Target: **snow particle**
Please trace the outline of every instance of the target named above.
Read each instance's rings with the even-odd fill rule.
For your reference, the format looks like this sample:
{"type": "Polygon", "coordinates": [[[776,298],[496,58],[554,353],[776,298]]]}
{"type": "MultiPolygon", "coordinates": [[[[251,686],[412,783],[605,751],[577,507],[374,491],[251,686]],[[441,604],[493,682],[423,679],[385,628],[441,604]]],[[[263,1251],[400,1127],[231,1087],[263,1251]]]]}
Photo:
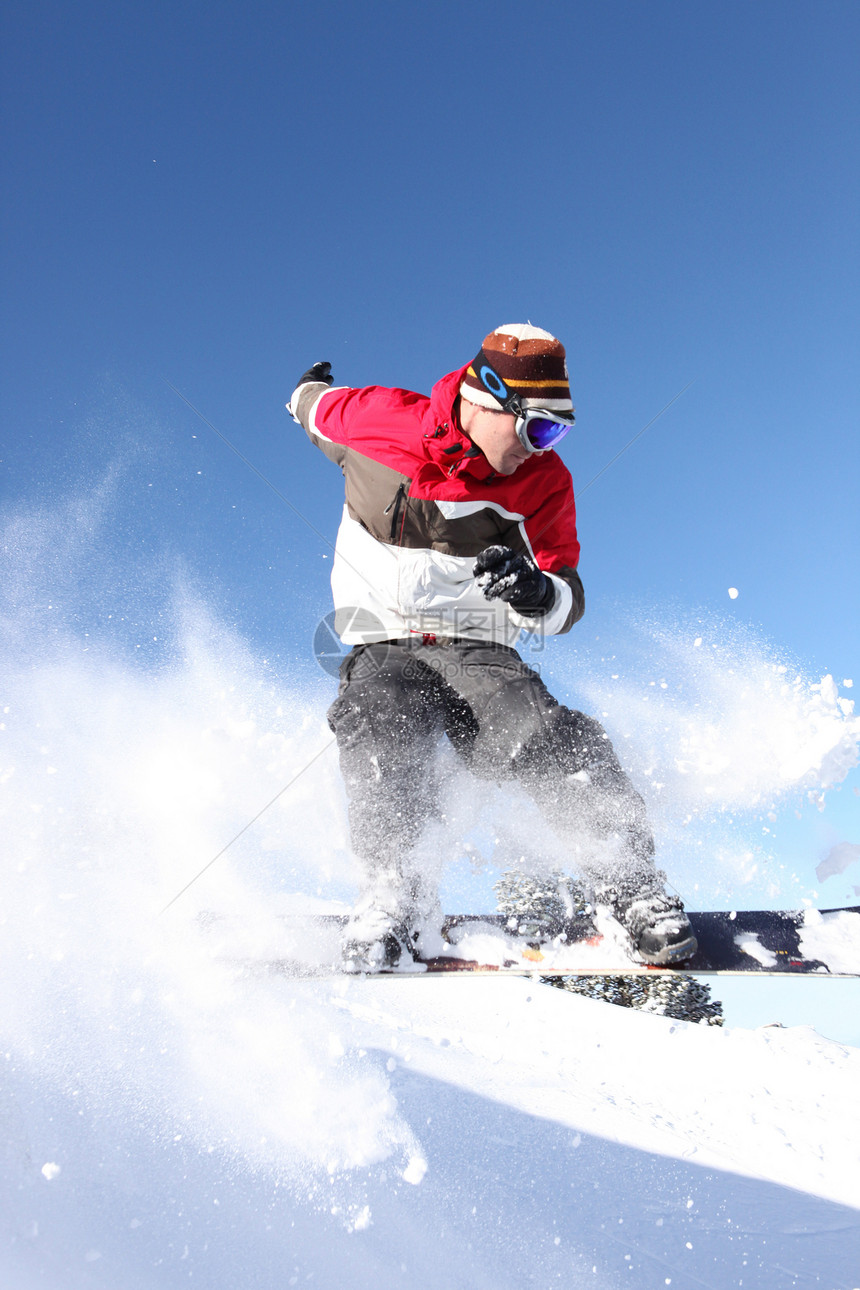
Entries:
{"type": "Polygon", "coordinates": [[[367,1229],[371,1224],[371,1212],[369,1206],[365,1205],[358,1213],[353,1221],[352,1228],[355,1231],[362,1231],[367,1229]]]}
{"type": "Polygon", "coordinates": [[[734,587],[730,587],[728,590],[728,594],[731,599],[735,599],[738,597],[739,593],[738,589],[734,587]]]}
{"type": "Polygon", "coordinates": [[[404,1181],[416,1186],[421,1183],[427,1171],[428,1166],[426,1160],[419,1156],[412,1156],[402,1174],[404,1181]]]}
{"type": "Polygon", "coordinates": [[[60,1165],[53,1162],[47,1162],[42,1167],[41,1172],[45,1179],[50,1181],[57,1177],[61,1171],[60,1165]]]}

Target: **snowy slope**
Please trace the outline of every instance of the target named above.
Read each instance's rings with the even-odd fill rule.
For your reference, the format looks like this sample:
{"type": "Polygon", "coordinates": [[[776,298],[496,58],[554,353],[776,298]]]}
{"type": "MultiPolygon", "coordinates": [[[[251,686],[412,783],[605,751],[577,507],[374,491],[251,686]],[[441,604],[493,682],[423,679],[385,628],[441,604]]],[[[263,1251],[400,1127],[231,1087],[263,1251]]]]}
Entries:
{"type": "Polygon", "coordinates": [[[4,1084],[3,1287],[52,1288],[282,1287],[463,1287],[577,1286],[848,1287],[860,1285],[860,1051],[828,1042],[807,1029],[724,1031],[628,1012],[518,979],[304,982],[237,979],[214,968],[208,981],[190,973],[149,1037],[162,1051],[140,1042],[146,1026],[131,1020],[134,1043],[108,1049],[68,1039],[58,1064],[44,1051],[9,1055],[4,1084]]]}

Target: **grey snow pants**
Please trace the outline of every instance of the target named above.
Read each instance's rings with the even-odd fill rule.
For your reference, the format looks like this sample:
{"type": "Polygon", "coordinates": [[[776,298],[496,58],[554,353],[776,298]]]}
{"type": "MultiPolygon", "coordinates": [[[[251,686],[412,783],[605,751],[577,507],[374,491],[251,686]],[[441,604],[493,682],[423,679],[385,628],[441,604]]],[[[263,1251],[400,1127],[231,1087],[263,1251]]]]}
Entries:
{"type": "Polygon", "coordinates": [[[511,647],[462,639],[427,645],[418,640],[357,645],[341,664],[339,692],[327,715],[338,742],[341,769],[347,791],[353,849],[370,877],[383,870],[399,869],[427,821],[439,811],[433,761],[443,732],[474,774],[494,781],[515,780],[531,795],[556,833],[569,845],[573,862],[578,837],[615,838],[621,870],[613,874],[589,865],[587,855],[575,864],[580,875],[590,880],[645,878],[654,871],[653,841],[643,801],[623,771],[608,737],[597,720],[557,703],[540,678],[511,647]]]}

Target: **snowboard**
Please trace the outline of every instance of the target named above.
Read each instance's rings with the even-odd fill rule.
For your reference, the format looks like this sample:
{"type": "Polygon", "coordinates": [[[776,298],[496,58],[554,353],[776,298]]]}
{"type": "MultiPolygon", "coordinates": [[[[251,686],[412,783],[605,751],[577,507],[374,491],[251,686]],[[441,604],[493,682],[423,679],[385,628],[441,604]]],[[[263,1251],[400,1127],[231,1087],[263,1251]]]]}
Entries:
{"type": "MultiPolygon", "coordinates": [[[[860,978],[860,905],[819,911],[687,911],[699,945],[693,957],[678,964],[656,967],[638,961],[625,932],[610,916],[583,914],[539,931],[532,922],[520,927],[515,919],[502,914],[447,916],[443,925],[443,937],[432,956],[371,974],[391,978],[437,974],[504,974],[540,976],[628,975],[649,973],[786,975],[791,973],[860,978]]],[[[230,921],[209,916],[208,929],[222,943],[215,952],[250,969],[296,977],[353,976],[341,959],[341,937],[347,921],[346,915],[278,916],[274,932],[236,938],[225,931],[230,921]]]]}

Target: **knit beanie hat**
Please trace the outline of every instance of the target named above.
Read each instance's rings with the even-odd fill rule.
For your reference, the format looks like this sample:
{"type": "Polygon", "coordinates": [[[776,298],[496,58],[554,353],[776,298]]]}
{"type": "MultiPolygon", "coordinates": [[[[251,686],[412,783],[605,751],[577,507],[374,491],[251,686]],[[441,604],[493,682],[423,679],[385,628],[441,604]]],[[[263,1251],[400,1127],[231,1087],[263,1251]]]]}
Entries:
{"type": "Polygon", "coordinates": [[[470,402],[495,411],[501,411],[507,394],[516,394],[523,409],[541,409],[567,417],[573,412],[564,346],[548,332],[528,324],[510,324],[497,328],[485,338],[480,352],[470,365],[460,386],[460,394],[470,402]]]}

